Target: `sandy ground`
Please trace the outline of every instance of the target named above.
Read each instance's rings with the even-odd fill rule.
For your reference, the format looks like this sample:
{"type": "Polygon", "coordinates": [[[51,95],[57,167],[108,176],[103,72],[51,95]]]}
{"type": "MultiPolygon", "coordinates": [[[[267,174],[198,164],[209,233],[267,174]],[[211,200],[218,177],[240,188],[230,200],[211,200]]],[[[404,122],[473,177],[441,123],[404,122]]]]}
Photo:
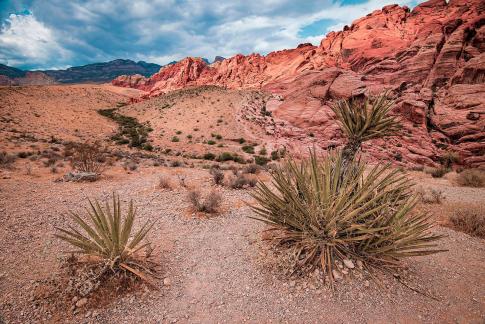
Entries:
{"type": "MultiPolygon", "coordinates": [[[[450,250],[436,255],[409,260],[406,278],[415,287],[439,299],[438,301],[414,292],[385,275],[382,288],[371,280],[369,288],[356,279],[340,283],[334,292],[320,285],[318,280],[288,279],[268,262],[266,246],[260,240],[260,232],[266,227],[249,217],[252,211],[242,202],[251,200],[247,191],[219,189],[224,197],[224,214],[208,219],[193,218],[186,198],[187,190],[179,186],[173,191],[160,190],[156,186],[160,174],[170,174],[176,183],[176,174],[184,174],[190,186],[208,189],[209,175],[207,171],[195,169],[143,167],[131,174],[116,169],[108,173],[104,179],[94,183],[53,183],[54,176],[32,177],[14,174],[11,178],[2,180],[0,198],[1,207],[0,250],[2,268],[0,310],[7,322],[20,323],[48,320],[51,315],[35,307],[31,300],[33,282],[47,277],[59,269],[58,255],[67,247],[53,237],[54,227],[69,224],[69,219],[63,215],[68,209],[81,210],[86,197],[107,198],[114,190],[124,198],[133,197],[139,207],[140,220],[156,220],[157,224],[150,235],[151,242],[159,248],[158,257],[162,265],[162,277],[169,278],[170,286],[159,282],[159,287],[148,292],[131,294],[102,308],[82,311],[73,317],[69,314],[65,321],[116,322],[244,322],[434,322],[482,323],[485,315],[485,282],[482,277],[485,270],[485,241],[442,227],[435,230],[448,236],[440,242],[440,247],[450,250]]],[[[463,200],[456,193],[458,188],[449,183],[439,188],[453,201],[463,200]]],[[[467,189],[471,193],[483,201],[484,189],[467,189]]]]}
{"type": "MultiPolygon", "coordinates": [[[[390,275],[381,275],[382,286],[367,277],[361,280],[348,278],[338,284],[335,291],[323,286],[317,273],[307,278],[287,278],[275,264],[266,244],[260,239],[265,225],[248,217],[254,215],[245,203],[251,199],[248,190],[233,190],[212,185],[208,171],[200,168],[180,168],[154,167],[149,160],[141,160],[137,171],[127,172],[121,168],[121,160],[107,170],[101,180],[93,183],[54,182],[70,169],[68,163],[57,164],[56,174],[46,167],[40,160],[18,159],[12,169],[0,169],[0,320],[9,323],[63,322],[78,323],[206,323],[239,322],[378,323],[483,323],[485,319],[485,241],[438,225],[434,230],[447,236],[440,243],[440,247],[449,251],[434,255],[410,259],[405,263],[406,269],[399,274],[409,285],[423,293],[418,293],[403,285],[390,275]],[[69,248],[53,236],[55,226],[65,226],[71,223],[66,215],[67,210],[82,211],[88,197],[104,200],[114,191],[119,193],[125,204],[131,196],[139,208],[139,222],[146,220],[157,221],[149,237],[156,248],[155,255],[161,266],[161,279],[155,288],[137,287],[136,291],[102,305],[89,304],[74,313],[66,306],[67,311],[44,307],[34,292],[39,284],[62,273],[59,257],[69,248]],[[221,214],[203,219],[190,210],[186,188],[177,185],[173,191],[160,189],[156,186],[161,175],[169,176],[177,184],[179,175],[185,178],[188,185],[206,192],[217,190],[224,196],[221,214]]],[[[135,95],[109,86],[59,86],[1,89],[0,149],[15,153],[34,144],[55,150],[62,146],[18,136],[27,133],[46,140],[52,135],[65,139],[105,138],[116,128],[115,124],[96,113],[97,109],[110,107],[135,95]]],[[[195,97],[189,93],[173,99],[162,98],[121,108],[124,113],[151,121],[155,129],[150,138],[158,145],[170,148],[173,132],[182,131],[177,148],[203,152],[227,149],[240,150],[240,145],[229,139],[243,136],[263,144],[267,136],[257,124],[240,119],[242,103],[248,102],[248,94],[240,92],[214,92],[195,97]],[[213,130],[223,136],[222,149],[204,144],[202,134],[207,138],[213,130]],[[191,144],[185,136],[198,124],[201,133],[198,144],[194,136],[191,144]],[[172,107],[164,110],[165,101],[173,101],[172,107]],[[163,131],[165,136],[156,138],[163,131]]],[[[421,172],[411,172],[411,176],[422,186],[441,190],[446,198],[444,205],[427,205],[440,225],[445,217],[445,204],[466,203],[485,203],[485,189],[464,188],[456,186],[453,173],[442,179],[434,179],[421,172]]]]}

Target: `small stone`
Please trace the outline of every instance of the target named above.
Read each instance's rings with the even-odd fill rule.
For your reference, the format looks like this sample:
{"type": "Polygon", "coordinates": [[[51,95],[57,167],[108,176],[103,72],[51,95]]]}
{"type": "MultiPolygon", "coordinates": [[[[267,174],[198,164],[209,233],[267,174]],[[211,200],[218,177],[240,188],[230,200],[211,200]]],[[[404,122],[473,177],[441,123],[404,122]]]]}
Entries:
{"type": "Polygon", "coordinates": [[[340,280],[342,279],[342,275],[336,270],[332,270],[332,274],[335,280],[340,280]]]}
{"type": "Polygon", "coordinates": [[[344,259],[343,262],[346,267],[350,269],[351,269],[355,268],[354,263],[349,259],[344,259]]]}
{"type": "Polygon", "coordinates": [[[370,282],[366,280],[364,283],[365,288],[366,287],[369,287],[370,286],[370,282]]]}
{"type": "Polygon", "coordinates": [[[359,269],[363,269],[363,262],[361,260],[357,260],[357,262],[356,262],[359,269]]]}
{"type": "Polygon", "coordinates": [[[163,282],[164,286],[169,286],[171,285],[171,281],[170,278],[166,277],[168,278],[164,278],[163,282]]]}
{"type": "Polygon", "coordinates": [[[80,299],[76,296],[74,296],[72,299],[72,303],[75,303],[80,299]]]}
{"type": "Polygon", "coordinates": [[[82,298],[76,302],[76,307],[78,307],[78,308],[82,307],[87,304],[87,300],[88,302],[87,298],[82,298]]]}

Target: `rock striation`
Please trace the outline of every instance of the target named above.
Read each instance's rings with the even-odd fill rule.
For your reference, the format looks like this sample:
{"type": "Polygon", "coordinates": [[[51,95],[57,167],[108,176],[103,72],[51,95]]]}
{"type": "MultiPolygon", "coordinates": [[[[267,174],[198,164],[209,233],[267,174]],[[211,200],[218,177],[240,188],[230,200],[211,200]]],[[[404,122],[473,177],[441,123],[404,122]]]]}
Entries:
{"type": "Polygon", "coordinates": [[[200,58],[189,57],[161,69],[149,78],[138,75],[118,77],[111,82],[115,85],[147,90],[147,97],[190,86],[213,85],[237,89],[254,88],[270,92],[282,99],[272,103],[273,116],[286,122],[293,127],[312,130],[322,147],[341,144],[341,135],[329,106],[334,100],[378,93],[387,89],[395,99],[394,111],[402,118],[404,136],[384,142],[374,141],[366,149],[372,157],[386,159],[392,158],[405,164],[436,165],[445,151],[456,151],[465,165],[485,168],[485,2],[481,0],[429,0],[412,9],[390,4],[355,21],[341,31],[329,33],[318,46],[303,43],[296,48],[273,52],[265,56],[257,54],[239,55],[209,64],[200,58]]]}

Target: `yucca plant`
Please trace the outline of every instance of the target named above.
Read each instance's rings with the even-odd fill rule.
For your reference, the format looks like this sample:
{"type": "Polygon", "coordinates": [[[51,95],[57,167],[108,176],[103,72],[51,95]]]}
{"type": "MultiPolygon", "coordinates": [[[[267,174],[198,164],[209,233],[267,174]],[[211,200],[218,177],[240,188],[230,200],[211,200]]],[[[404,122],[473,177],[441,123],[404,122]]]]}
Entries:
{"type": "Polygon", "coordinates": [[[112,203],[112,207],[107,200],[104,207],[96,200],[93,202],[88,199],[90,208],[86,208],[86,216],[82,217],[71,211],[70,216],[80,228],[79,230],[70,225],[66,229],[55,227],[61,233],[56,233],[55,236],[67,242],[78,249],[73,252],[92,257],[104,263],[106,267],[115,272],[121,269],[126,270],[143,279],[147,279],[146,272],[152,274],[150,269],[146,268],[146,260],[138,256],[137,252],[144,248],[149,246],[149,243],[142,243],[142,241],[152,227],[154,223],[147,222],[137,231],[133,234],[133,227],[136,216],[136,211],[131,200],[125,217],[122,217],[121,207],[119,196],[113,194],[112,203]]]}
{"type": "Polygon", "coordinates": [[[412,211],[418,201],[411,191],[412,184],[399,170],[391,170],[389,165],[373,167],[367,174],[364,162],[352,160],[343,168],[343,155],[341,151],[333,152],[319,161],[314,150],[310,152],[310,158],[299,163],[290,158],[286,165],[272,173],[272,188],[261,181],[252,195],[259,204],[251,207],[257,215],[255,218],[275,227],[279,230],[273,238],[278,246],[283,246],[293,251],[296,270],[310,270],[320,265],[329,277],[333,279],[336,262],[347,259],[360,260],[368,267],[386,268],[399,265],[399,261],[405,257],[431,254],[439,251],[433,243],[441,237],[428,232],[432,226],[427,214],[412,211]]]}
{"type": "Polygon", "coordinates": [[[348,141],[343,150],[343,159],[344,167],[349,161],[354,159],[363,142],[374,139],[395,135],[400,127],[399,123],[396,117],[389,114],[394,103],[393,101],[388,99],[388,92],[384,92],[377,96],[371,96],[364,99],[358,98],[354,98],[338,101],[331,106],[348,141]]]}

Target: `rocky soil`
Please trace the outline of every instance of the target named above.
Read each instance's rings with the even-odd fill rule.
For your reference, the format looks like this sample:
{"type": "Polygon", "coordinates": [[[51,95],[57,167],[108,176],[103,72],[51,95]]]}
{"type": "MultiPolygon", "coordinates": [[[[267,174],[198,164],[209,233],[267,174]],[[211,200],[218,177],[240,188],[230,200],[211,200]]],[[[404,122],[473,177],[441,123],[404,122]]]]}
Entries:
{"type": "MultiPolygon", "coordinates": [[[[439,226],[434,230],[448,236],[440,242],[440,247],[449,251],[430,256],[415,258],[406,262],[407,269],[399,272],[399,278],[418,293],[400,283],[391,275],[380,275],[381,285],[366,275],[359,279],[347,277],[338,283],[335,292],[323,285],[318,273],[307,278],[289,278],[277,267],[267,245],[261,241],[261,232],[266,226],[249,218],[253,214],[244,202],[251,201],[248,191],[216,188],[224,197],[221,214],[207,218],[193,213],[186,198],[187,190],[178,184],[177,175],[185,175],[188,186],[208,190],[211,185],[208,170],[184,168],[141,167],[136,171],[127,173],[119,167],[110,168],[101,180],[91,183],[53,182],[59,176],[46,173],[30,176],[18,171],[2,171],[0,198],[0,314],[7,323],[59,322],[94,323],[144,322],[151,323],[278,322],[341,322],[350,323],[373,322],[482,323],[485,317],[485,283],[482,278],[485,268],[485,241],[439,226]],[[139,208],[140,223],[144,220],[157,220],[149,238],[156,248],[156,260],[161,263],[160,279],[155,288],[139,286],[132,292],[102,303],[90,302],[95,297],[77,298],[67,303],[65,308],[52,309],[42,301],[51,297],[48,290],[39,290],[49,278],[56,278],[56,273],[61,273],[59,257],[68,247],[53,237],[54,226],[65,226],[71,222],[64,214],[69,210],[81,211],[88,197],[107,199],[113,191],[119,193],[125,205],[131,197],[139,208]],[[161,174],[171,177],[177,185],[173,191],[156,188],[161,174]]],[[[450,203],[461,201],[484,202],[484,189],[460,190],[448,179],[433,180],[421,173],[414,173],[421,184],[441,187],[450,203]]]]}

